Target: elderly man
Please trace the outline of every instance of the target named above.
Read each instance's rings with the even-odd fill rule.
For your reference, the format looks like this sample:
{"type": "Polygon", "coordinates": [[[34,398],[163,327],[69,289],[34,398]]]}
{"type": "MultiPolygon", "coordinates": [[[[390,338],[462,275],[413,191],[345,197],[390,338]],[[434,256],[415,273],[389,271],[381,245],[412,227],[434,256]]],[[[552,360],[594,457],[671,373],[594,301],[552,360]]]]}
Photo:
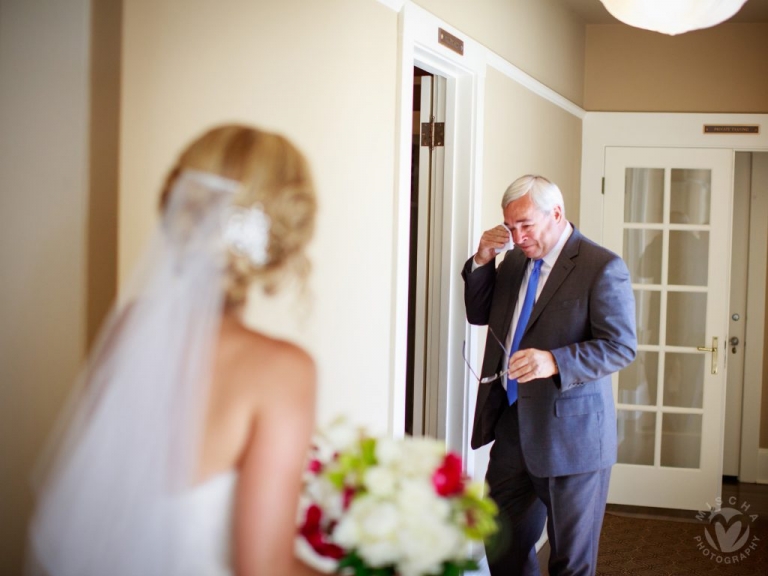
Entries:
{"type": "Polygon", "coordinates": [[[476,254],[466,262],[463,272],[467,318],[470,323],[489,326],[475,414],[472,447],[477,448],[495,440],[486,477],[492,498],[499,504],[502,528],[497,538],[486,546],[489,565],[493,576],[539,575],[535,546],[547,519],[550,550],[549,572],[552,576],[594,574],[611,467],[616,462],[616,422],[610,375],[626,366],[635,358],[636,346],[634,300],[628,270],[620,257],[586,238],[566,220],[562,194],[555,184],[540,176],[526,175],[511,184],[502,198],[504,224],[483,232],[476,254]],[[511,240],[514,244],[497,269],[494,258],[511,240]]]}

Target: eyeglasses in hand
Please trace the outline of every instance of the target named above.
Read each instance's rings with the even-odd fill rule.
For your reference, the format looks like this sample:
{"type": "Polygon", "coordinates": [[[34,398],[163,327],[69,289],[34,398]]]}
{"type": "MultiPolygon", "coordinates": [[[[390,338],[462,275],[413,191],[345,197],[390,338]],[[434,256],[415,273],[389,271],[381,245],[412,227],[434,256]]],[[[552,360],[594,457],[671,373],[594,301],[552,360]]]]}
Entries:
{"type": "MultiPolygon", "coordinates": [[[[500,378],[505,377],[508,371],[506,367],[497,373],[490,376],[482,377],[478,376],[472,368],[466,356],[466,341],[464,341],[462,347],[462,355],[465,362],[471,373],[480,384],[485,384],[490,383],[500,378]]],[[[489,326],[488,331],[500,346],[504,354],[505,359],[508,355],[508,353],[505,347],[493,331],[489,326]]]]}

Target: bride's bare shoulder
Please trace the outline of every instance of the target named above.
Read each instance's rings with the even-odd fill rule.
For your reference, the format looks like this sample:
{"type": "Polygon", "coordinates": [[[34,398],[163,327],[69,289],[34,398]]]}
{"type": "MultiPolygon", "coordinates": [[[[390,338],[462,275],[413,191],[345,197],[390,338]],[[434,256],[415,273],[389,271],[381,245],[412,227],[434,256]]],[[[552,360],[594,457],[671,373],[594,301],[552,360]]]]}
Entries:
{"type": "Polygon", "coordinates": [[[243,381],[273,382],[281,386],[314,387],[316,376],[316,370],[314,361],[308,352],[294,343],[252,330],[240,325],[224,331],[222,335],[222,353],[229,358],[232,367],[243,381]]]}

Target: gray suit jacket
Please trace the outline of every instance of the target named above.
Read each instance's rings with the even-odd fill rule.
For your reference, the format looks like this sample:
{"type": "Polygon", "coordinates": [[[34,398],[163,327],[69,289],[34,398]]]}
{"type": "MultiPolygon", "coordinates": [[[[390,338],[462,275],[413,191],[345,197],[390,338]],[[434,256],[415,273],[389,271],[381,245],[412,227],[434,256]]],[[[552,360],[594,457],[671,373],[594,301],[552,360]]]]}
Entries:
{"type": "MultiPolygon", "coordinates": [[[[630,364],[636,355],[635,304],[628,271],[621,257],[585,238],[576,228],[563,248],[534,307],[519,348],[550,350],[558,363],[559,375],[519,384],[518,410],[521,448],[528,468],[535,476],[546,477],[583,473],[610,466],[616,462],[616,419],[610,375],[630,364]]],[[[517,248],[507,252],[497,270],[493,261],[471,272],[472,258],[468,260],[462,273],[465,283],[465,302],[468,321],[472,324],[490,326],[503,342],[509,329],[528,258],[517,248]]],[[[500,380],[479,387],[471,445],[475,449],[493,440],[496,422],[509,403],[500,380]]],[[[504,360],[503,352],[497,342],[488,335],[481,375],[487,376],[499,371],[504,360]]]]}

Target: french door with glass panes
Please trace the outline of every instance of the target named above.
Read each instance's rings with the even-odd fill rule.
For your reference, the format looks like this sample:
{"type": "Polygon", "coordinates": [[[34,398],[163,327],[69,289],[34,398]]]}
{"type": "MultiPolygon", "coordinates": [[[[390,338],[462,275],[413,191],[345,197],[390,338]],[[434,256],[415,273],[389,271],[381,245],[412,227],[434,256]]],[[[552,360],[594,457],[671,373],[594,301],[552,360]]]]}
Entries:
{"type": "Polygon", "coordinates": [[[613,471],[609,495],[610,503],[698,510],[714,505],[721,490],[722,450],[725,381],[725,339],[727,327],[733,154],[731,150],[608,147],[605,159],[605,192],[604,239],[606,246],[624,257],[630,272],[636,303],[638,358],[614,379],[618,429],[618,462],[613,471]]]}

